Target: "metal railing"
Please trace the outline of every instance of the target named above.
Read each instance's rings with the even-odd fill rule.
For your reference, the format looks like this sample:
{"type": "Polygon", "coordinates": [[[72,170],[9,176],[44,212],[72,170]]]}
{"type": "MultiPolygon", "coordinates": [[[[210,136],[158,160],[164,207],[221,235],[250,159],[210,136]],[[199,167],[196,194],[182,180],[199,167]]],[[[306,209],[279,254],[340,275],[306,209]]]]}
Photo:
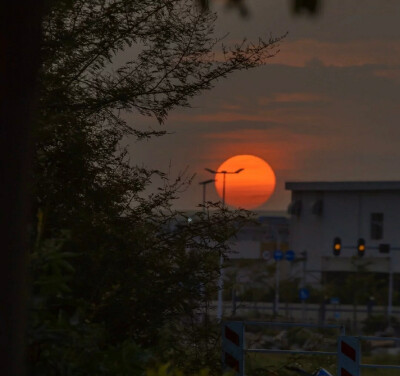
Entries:
{"type": "MultiPolygon", "coordinates": [[[[392,341],[396,343],[396,342],[400,344],[400,338],[392,337],[386,337],[366,336],[360,336],[356,337],[361,341],[363,340],[372,341],[392,341]]],[[[360,365],[359,363],[360,368],[364,368],[383,369],[396,369],[400,370],[400,365],[389,365],[369,364],[365,364],[361,362],[361,355],[360,357],[360,365]]]]}
{"type": "MultiPolygon", "coordinates": [[[[345,327],[342,325],[333,324],[327,325],[322,325],[306,323],[272,322],[245,321],[243,322],[244,326],[257,326],[280,327],[296,327],[307,328],[330,329],[339,329],[341,335],[345,335],[345,327]]],[[[321,351],[303,350],[292,350],[270,349],[251,349],[253,348],[245,349],[243,350],[247,353],[270,353],[293,354],[323,355],[336,356],[338,351],[332,352],[321,351]]]]}
{"type": "Polygon", "coordinates": [[[245,359],[244,355],[247,353],[269,354],[285,354],[314,355],[337,356],[338,364],[338,376],[343,375],[360,376],[361,369],[365,368],[374,369],[393,369],[400,370],[400,365],[370,364],[366,363],[362,363],[361,354],[361,341],[393,341],[399,348],[400,344],[400,338],[394,337],[360,336],[345,336],[345,327],[342,325],[322,325],[307,323],[275,322],[245,321],[228,321],[223,323],[223,358],[224,368],[229,367],[236,371],[236,375],[244,376],[245,364],[245,359]],[[293,327],[327,329],[339,329],[340,333],[337,342],[337,351],[290,350],[258,348],[247,348],[245,338],[245,330],[247,326],[276,327],[283,327],[288,328],[293,327]]]}
{"type": "Polygon", "coordinates": [[[224,368],[230,368],[236,371],[236,375],[244,376],[245,364],[245,359],[244,355],[247,353],[272,354],[288,354],[337,356],[339,352],[335,351],[292,350],[272,349],[267,349],[247,348],[245,338],[245,329],[249,326],[276,327],[282,327],[286,328],[295,327],[306,328],[329,329],[338,329],[340,332],[340,336],[345,335],[345,328],[343,325],[335,324],[322,325],[318,324],[308,323],[276,322],[244,321],[228,321],[223,323],[223,332],[222,336],[223,340],[223,344],[222,359],[224,368]]]}

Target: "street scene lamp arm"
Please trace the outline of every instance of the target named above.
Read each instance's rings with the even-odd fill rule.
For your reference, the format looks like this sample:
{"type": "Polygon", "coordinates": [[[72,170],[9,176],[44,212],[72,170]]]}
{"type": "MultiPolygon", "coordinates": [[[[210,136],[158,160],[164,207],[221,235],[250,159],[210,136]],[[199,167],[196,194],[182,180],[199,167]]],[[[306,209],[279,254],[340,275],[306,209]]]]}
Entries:
{"type": "Polygon", "coordinates": [[[226,171],[221,171],[221,173],[232,174],[237,174],[244,170],[244,168],[241,168],[236,171],[228,171],[230,172],[226,171]]]}
{"type": "Polygon", "coordinates": [[[205,185],[211,183],[215,181],[215,179],[211,179],[204,181],[198,183],[201,185],[205,185]]]}

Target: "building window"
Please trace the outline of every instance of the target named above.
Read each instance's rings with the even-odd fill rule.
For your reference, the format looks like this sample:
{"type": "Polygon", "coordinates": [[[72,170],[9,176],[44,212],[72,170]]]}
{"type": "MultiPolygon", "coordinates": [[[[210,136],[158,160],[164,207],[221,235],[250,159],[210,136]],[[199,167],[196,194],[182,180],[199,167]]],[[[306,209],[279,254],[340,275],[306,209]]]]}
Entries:
{"type": "Polygon", "coordinates": [[[320,199],[316,201],[312,204],[312,214],[316,215],[321,216],[323,212],[323,201],[320,199]]]}
{"type": "Polygon", "coordinates": [[[302,207],[302,202],[299,200],[295,200],[291,202],[288,207],[288,213],[292,215],[300,216],[302,207]]]}
{"type": "Polygon", "coordinates": [[[379,240],[383,238],[383,222],[384,216],[383,218],[383,213],[371,213],[371,239],[374,240],[379,240]]]}

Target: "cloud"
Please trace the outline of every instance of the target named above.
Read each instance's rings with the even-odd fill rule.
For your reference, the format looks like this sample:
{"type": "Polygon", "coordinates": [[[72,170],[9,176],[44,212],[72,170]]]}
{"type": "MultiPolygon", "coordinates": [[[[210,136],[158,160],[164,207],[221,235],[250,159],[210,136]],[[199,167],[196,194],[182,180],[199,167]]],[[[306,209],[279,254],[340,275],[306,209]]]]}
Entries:
{"type": "Polygon", "coordinates": [[[197,115],[190,117],[191,120],[197,122],[216,122],[221,123],[242,122],[242,121],[249,122],[261,122],[266,120],[264,114],[257,114],[241,113],[224,111],[217,112],[208,114],[203,114],[197,115]]]}
{"type": "MultiPolygon", "coordinates": [[[[250,129],[264,131],[278,128],[306,134],[315,133],[327,133],[327,129],[320,125],[327,124],[326,113],[324,108],[305,106],[289,107],[283,102],[283,106],[269,107],[260,105],[248,108],[244,107],[243,111],[215,111],[210,113],[198,114],[175,114],[171,119],[175,124],[187,127],[190,123],[190,127],[203,134],[213,134],[216,132],[228,132],[246,130],[250,129]]],[[[259,102],[255,98],[254,102],[259,102]]],[[[268,100],[265,99],[260,102],[268,100]]]]}
{"type": "Polygon", "coordinates": [[[400,39],[384,40],[356,40],[336,42],[326,41],[321,41],[314,39],[299,39],[281,43],[280,52],[270,61],[274,64],[279,64],[300,67],[304,67],[313,62],[317,61],[326,66],[346,67],[347,66],[360,66],[370,64],[381,64],[389,66],[400,65],[400,39]]]}
{"type": "Polygon", "coordinates": [[[268,97],[262,97],[258,98],[258,105],[265,105],[273,103],[310,103],[327,102],[330,100],[328,96],[323,94],[306,92],[291,92],[287,93],[276,93],[268,97]]]}
{"type": "Polygon", "coordinates": [[[308,154],[313,153],[326,147],[330,140],[324,139],[317,135],[297,133],[290,130],[279,128],[266,130],[254,129],[247,129],[240,131],[226,131],[207,133],[202,136],[208,146],[207,151],[207,158],[215,161],[224,160],[234,155],[243,154],[250,154],[258,156],[268,162],[274,170],[289,170],[297,168],[301,165],[302,161],[308,154]]]}
{"type": "Polygon", "coordinates": [[[241,105],[235,104],[223,103],[220,105],[220,109],[221,108],[225,110],[241,110],[243,107],[241,105]]]}
{"type": "Polygon", "coordinates": [[[373,72],[375,76],[385,78],[399,82],[400,82],[400,69],[398,68],[396,68],[391,69],[380,69],[376,70],[373,72]]]}

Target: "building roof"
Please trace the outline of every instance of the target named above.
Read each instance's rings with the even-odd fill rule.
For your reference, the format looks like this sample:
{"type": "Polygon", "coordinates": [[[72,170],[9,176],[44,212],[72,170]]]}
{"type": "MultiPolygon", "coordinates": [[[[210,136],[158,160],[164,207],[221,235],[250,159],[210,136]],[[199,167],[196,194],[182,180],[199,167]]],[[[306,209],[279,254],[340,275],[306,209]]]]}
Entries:
{"type": "Polygon", "coordinates": [[[338,182],[286,182],[284,187],[288,190],[295,191],[400,191],[400,181],[340,181],[338,182]]]}

